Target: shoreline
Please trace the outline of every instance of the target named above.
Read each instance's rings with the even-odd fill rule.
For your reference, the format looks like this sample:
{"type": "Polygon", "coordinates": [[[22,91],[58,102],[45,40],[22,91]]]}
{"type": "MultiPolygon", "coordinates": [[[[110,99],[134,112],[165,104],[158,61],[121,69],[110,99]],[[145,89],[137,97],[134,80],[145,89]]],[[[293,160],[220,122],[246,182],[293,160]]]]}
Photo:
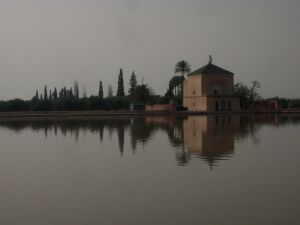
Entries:
{"type": "Polygon", "coordinates": [[[127,110],[119,111],[36,111],[38,112],[32,111],[8,112],[0,112],[0,118],[23,117],[75,117],[86,116],[90,117],[107,116],[178,116],[201,115],[236,115],[259,114],[296,114],[300,113],[300,109],[298,110],[293,110],[271,111],[245,111],[233,112],[235,111],[228,112],[224,111],[222,112],[210,112],[194,111],[196,112],[188,111],[176,111],[172,112],[164,111],[125,111],[127,110]]]}

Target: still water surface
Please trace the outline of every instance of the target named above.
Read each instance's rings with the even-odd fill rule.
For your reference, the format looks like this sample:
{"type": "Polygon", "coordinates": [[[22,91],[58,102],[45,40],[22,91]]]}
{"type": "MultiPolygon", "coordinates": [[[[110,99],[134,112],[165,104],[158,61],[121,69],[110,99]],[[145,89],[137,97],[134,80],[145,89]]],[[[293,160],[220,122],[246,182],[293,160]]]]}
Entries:
{"type": "Polygon", "coordinates": [[[256,224],[265,225],[300,224],[300,115],[270,115],[248,116],[202,116],[180,117],[147,117],[57,118],[0,119],[0,225],[131,225],[187,225],[206,224],[251,225],[256,224]]]}

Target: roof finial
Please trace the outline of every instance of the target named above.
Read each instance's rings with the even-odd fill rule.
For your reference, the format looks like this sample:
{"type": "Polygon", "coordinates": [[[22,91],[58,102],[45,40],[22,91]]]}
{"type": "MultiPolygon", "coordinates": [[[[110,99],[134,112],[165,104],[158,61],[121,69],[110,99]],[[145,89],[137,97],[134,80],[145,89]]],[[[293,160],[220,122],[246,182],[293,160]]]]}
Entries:
{"type": "Polygon", "coordinates": [[[209,54],[209,64],[212,64],[213,59],[211,54],[210,56],[209,54]]]}

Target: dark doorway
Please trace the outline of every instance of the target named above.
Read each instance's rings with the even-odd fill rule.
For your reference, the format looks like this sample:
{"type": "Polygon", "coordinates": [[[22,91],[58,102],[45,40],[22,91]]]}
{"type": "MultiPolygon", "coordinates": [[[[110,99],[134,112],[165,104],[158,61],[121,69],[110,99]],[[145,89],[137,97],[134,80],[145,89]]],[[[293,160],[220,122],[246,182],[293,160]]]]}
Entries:
{"type": "Polygon", "coordinates": [[[215,103],[215,111],[219,111],[219,102],[217,100],[215,103]]]}

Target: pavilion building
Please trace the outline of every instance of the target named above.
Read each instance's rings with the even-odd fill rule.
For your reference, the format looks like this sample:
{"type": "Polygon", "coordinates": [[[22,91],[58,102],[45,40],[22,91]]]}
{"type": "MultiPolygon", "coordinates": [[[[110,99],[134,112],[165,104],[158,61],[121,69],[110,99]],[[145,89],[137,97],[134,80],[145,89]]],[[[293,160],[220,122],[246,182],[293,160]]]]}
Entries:
{"type": "Polygon", "coordinates": [[[233,111],[240,111],[240,102],[239,97],[234,95],[234,74],[231,72],[212,64],[212,59],[210,55],[210,59],[208,64],[193,72],[189,74],[187,78],[183,84],[183,105],[190,111],[218,112],[233,111]]]}

